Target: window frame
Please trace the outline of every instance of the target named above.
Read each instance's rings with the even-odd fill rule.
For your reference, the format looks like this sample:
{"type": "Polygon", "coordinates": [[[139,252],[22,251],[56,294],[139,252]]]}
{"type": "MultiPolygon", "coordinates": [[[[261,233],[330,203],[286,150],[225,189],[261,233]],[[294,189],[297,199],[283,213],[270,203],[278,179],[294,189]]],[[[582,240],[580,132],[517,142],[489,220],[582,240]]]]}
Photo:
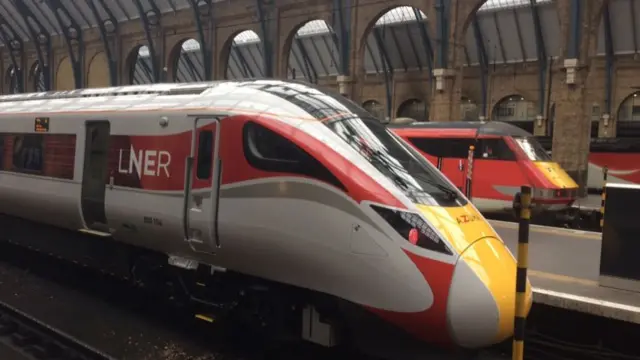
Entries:
{"type": "Polygon", "coordinates": [[[330,184],[346,192],[348,190],[337,177],[325,166],[321,162],[299,146],[294,142],[288,139],[277,132],[257,122],[249,120],[245,123],[242,130],[242,139],[244,156],[248,164],[254,168],[267,172],[288,173],[302,175],[330,184]],[[293,160],[266,158],[260,155],[256,148],[252,134],[255,129],[268,132],[276,136],[278,139],[286,141],[289,146],[293,146],[297,152],[301,157],[299,161],[293,160]]]}

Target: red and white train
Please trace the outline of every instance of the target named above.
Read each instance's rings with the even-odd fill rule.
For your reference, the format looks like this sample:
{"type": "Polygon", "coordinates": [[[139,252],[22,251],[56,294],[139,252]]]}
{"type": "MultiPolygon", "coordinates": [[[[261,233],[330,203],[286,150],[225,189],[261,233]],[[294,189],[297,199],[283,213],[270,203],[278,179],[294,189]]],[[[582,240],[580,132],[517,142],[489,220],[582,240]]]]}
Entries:
{"type": "MultiPolygon", "coordinates": [[[[164,255],[167,263],[183,269],[204,268],[286,286],[351,304],[424,342],[475,349],[500,342],[512,336],[515,298],[516,263],[513,256],[486,219],[433,165],[359,106],[341,96],[301,83],[271,80],[233,81],[190,84],[163,84],[0,96],[0,212],[9,230],[11,219],[23,219],[34,227],[47,226],[88,237],[80,244],[89,247],[98,242],[125,244],[164,255]]],[[[315,325],[304,327],[304,339],[329,344],[326,319],[338,315],[324,313],[309,295],[300,316],[315,325]]],[[[28,241],[29,236],[18,236],[32,228],[13,226],[13,242],[28,241]]],[[[60,246],[50,237],[46,242],[61,252],[60,246]]]]}
{"type": "Polygon", "coordinates": [[[436,166],[460,189],[464,189],[468,173],[468,160],[470,146],[474,146],[471,183],[471,196],[474,204],[482,213],[512,212],[513,197],[523,184],[529,184],[533,189],[533,204],[535,209],[541,212],[564,210],[568,209],[576,199],[578,186],[574,181],[557,163],[552,161],[540,144],[531,134],[520,128],[503,122],[493,121],[489,122],[465,121],[441,122],[419,122],[404,121],[388,125],[392,130],[410,144],[436,166]]]}

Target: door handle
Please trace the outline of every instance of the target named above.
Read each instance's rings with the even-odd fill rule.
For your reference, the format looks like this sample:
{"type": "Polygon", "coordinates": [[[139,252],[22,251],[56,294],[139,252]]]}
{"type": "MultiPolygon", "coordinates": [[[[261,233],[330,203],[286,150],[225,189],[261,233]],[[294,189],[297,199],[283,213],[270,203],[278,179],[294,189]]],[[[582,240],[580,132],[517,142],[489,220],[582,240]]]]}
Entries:
{"type": "Polygon", "coordinates": [[[459,160],[458,168],[460,172],[461,170],[461,173],[464,169],[463,162],[462,160],[459,160]]]}

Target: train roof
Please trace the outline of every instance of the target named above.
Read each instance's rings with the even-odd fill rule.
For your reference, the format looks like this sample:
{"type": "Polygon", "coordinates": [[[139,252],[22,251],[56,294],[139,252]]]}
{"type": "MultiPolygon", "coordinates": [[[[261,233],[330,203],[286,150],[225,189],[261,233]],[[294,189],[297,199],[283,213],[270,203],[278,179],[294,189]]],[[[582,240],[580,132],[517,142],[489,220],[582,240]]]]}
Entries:
{"type": "Polygon", "coordinates": [[[10,113],[34,113],[98,111],[145,111],[158,110],[173,111],[185,109],[218,109],[225,113],[259,113],[313,120],[339,119],[351,116],[372,117],[369,113],[358,105],[339,94],[305,82],[264,79],[253,79],[240,81],[219,81],[195,83],[168,83],[114,87],[18,94],[0,96],[0,115],[10,113]]]}
{"type": "Polygon", "coordinates": [[[479,121],[443,121],[439,122],[415,122],[408,124],[389,124],[388,127],[398,129],[453,129],[476,130],[476,135],[497,135],[508,136],[529,137],[533,135],[522,128],[504,122],[496,121],[483,122],[479,121]]]}

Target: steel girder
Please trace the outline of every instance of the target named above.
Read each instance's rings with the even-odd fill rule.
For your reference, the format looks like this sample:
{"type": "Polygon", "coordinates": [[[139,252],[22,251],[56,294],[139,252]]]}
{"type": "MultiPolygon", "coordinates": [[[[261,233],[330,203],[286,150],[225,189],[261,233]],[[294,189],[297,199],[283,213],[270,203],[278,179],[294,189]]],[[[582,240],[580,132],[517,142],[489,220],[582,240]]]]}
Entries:
{"type": "MultiPolygon", "coordinates": [[[[51,40],[48,30],[44,28],[23,0],[16,0],[14,4],[26,25],[30,37],[35,46],[38,59],[44,79],[45,90],[52,90],[52,73],[51,66],[53,59],[51,40]]],[[[24,82],[22,86],[24,92],[24,82]]]]}
{"type": "Polygon", "coordinates": [[[535,33],[536,47],[538,60],[539,92],[539,96],[538,105],[539,115],[543,115],[545,112],[545,104],[546,80],[548,64],[547,53],[544,38],[542,31],[542,26],[537,4],[537,0],[530,0],[530,6],[532,13],[535,33]]]}
{"type": "Polygon", "coordinates": [[[374,26],[372,30],[377,47],[380,54],[384,78],[385,82],[386,96],[386,110],[387,116],[390,120],[392,117],[392,89],[393,75],[394,69],[390,59],[389,55],[386,50],[384,43],[383,37],[380,32],[380,29],[374,26]]]}
{"type": "Polygon", "coordinates": [[[350,74],[350,63],[351,35],[352,13],[352,0],[333,0],[333,29],[337,29],[337,32],[332,30],[332,35],[338,47],[339,61],[338,67],[340,75],[349,76],[350,74]]]}
{"type": "Polygon", "coordinates": [[[569,43],[567,49],[567,59],[577,59],[579,56],[579,47],[581,35],[582,9],[582,2],[585,0],[571,0],[571,9],[570,26],[569,43]]]}
{"type": "MultiPolygon", "coordinates": [[[[133,0],[143,25],[149,51],[149,56],[151,63],[152,78],[155,83],[164,81],[164,72],[162,69],[164,65],[163,50],[163,39],[159,39],[154,32],[161,29],[161,17],[162,15],[157,5],[154,0],[147,0],[151,8],[149,11],[145,11],[141,2],[142,0],[133,0]]],[[[131,68],[135,68],[134,64],[131,68]]]]}
{"type": "Polygon", "coordinates": [[[436,0],[435,4],[436,16],[436,40],[439,41],[436,59],[436,68],[442,69],[447,68],[448,62],[449,33],[449,18],[450,0],[436,0]]]}
{"type": "Polygon", "coordinates": [[[474,36],[478,53],[478,59],[480,64],[481,74],[480,72],[481,88],[481,94],[482,98],[481,102],[482,110],[482,114],[484,117],[488,117],[488,98],[487,94],[488,90],[487,86],[488,82],[489,61],[480,25],[476,15],[474,15],[472,22],[474,36]]]}
{"type": "MultiPolygon", "coordinates": [[[[3,14],[0,12],[0,36],[2,40],[9,52],[10,58],[19,83],[16,84],[19,92],[25,92],[25,83],[23,67],[23,62],[25,61],[24,54],[24,44],[18,33],[6,20],[3,14]]],[[[3,80],[7,73],[2,73],[3,80]]]]}
{"type": "Polygon", "coordinates": [[[60,0],[47,0],[46,3],[54,14],[56,20],[61,30],[66,42],[74,76],[75,88],[80,89],[84,87],[84,68],[85,46],[83,39],[83,33],[81,28],[71,15],[66,7],[62,4],[60,0]],[[68,25],[64,20],[62,15],[67,19],[68,25]]]}
{"type": "Polygon", "coordinates": [[[91,10],[100,31],[100,35],[104,46],[105,52],[109,66],[109,71],[110,85],[115,86],[119,85],[118,67],[119,61],[118,57],[120,45],[118,37],[119,31],[119,27],[118,22],[110,8],[104,2],[112,0],[97,0],[107,15],[107,19],[103,20],[93,0],[85,0],[91,10]]]}
{"type": "Polygon", "coordinates": [[[427,64],[429,72],[430,79],[433,79],[433,71],[434,67],[433,65],[434,57],[434,53],[431,42],[428,30],[427,25],[423,20],[419,9],[413,8],[416,21],[419,27],[421,36],[426,53],[427,64]]]}
{"type": "Polygon", "coordinates": [[[256,0],[258,16],[260,22],[263,64],[265,77],[272,78],[275,73],[274,55],[276,50],[273,46],[274,42],[278,35],[275,0],[256,0]]]}
{"type": "MultiPolygon", "coordinates": [[[[213,15],[213,6],[211,0],[188,0],[194,12],[194,16],[202,55],[204,71],[204,80],[209,81],[213,80],[213,50],[215,47],[215,29],[213,15]]],[[[176,60],[176,69],[179,61],[179,56],[176,60]]]]}
{"type": "Polygon", "coordinates": [[[615,57],[613,45],[613,40],[609,2],[606,2],[604,6],[603,16],[605,52],[605,66],[606,70],[605,75],[605,110],[607,114],[611,114],[612,108],[612,87],[615,57]]]}

